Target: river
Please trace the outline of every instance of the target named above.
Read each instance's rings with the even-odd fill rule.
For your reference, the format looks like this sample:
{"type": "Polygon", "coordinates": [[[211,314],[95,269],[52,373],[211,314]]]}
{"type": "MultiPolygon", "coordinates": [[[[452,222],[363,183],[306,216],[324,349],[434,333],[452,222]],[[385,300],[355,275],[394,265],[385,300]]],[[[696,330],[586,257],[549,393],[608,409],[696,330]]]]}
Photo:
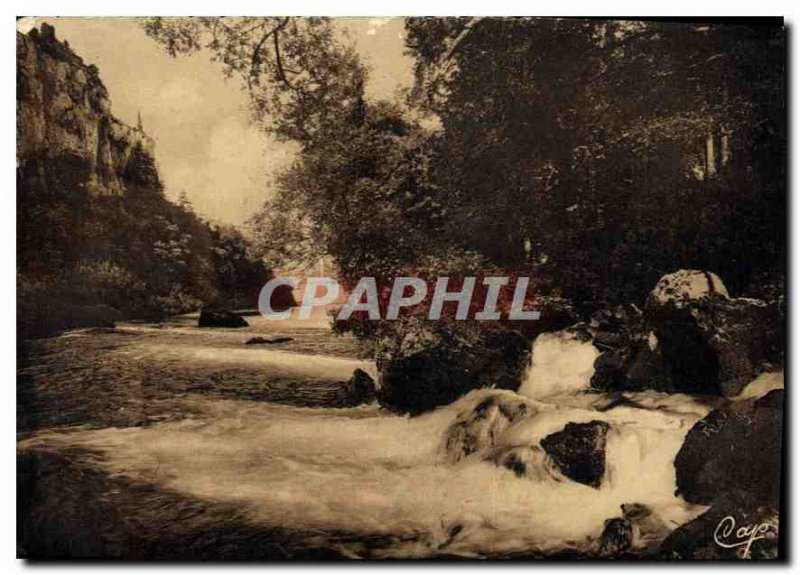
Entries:
{"type": "MultiPolygon", "coordinates": [[[[493,391],[477,390],[454,404],[415,418],[390,415],[376,404],[336,408],[336,390],[358,367],[375,376],[375,368],[355,339],[336,336],[323,326],[304,328],[289,323],[273,326],[252,315],[250,329],[197,329],[191,316],[160,324],[123,324],[112,330],[82,330],[31,343],[20,370],[21,418],[18,449],[22,453],[92,453],[91,466],[109,477],[234,510],[246,524],[293,531],[298,546],[312,545],[342,557],[403,558],[540,556],[589,551],[599,537],[606,519],[619,516],[622,504],[640,504],[652,510],[651,529],[636,542],[642,548],[707,509],[676,498],[673,461],[687,431],[718,402],[679,395],[636,393],[608,409],[612,397],[587,391],[596,351],[591,345],[557,334],[541,335],[533,345],[534,362],[519,393],[538,413],[505,431],[503,441],[510,445],[531,445],[570,422],[602,420],[610,424],[605,478],[597,489],[558,477],[518,477],[511,471],[476,457],[449,464],[444,439],[452,421],[493,391]],[[276,345],[244,345],[249,336],[262,335],[294,338],[276,345]]],[[[775,373],[752,384],[746,393],[783,385],[775,373]]]]}

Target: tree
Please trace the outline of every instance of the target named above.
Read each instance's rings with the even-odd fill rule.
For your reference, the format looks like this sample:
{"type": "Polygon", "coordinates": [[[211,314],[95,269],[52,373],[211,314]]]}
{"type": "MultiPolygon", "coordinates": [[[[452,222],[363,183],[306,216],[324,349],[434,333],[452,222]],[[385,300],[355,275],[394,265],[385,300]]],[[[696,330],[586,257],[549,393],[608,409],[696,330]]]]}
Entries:
{"type": "Polygon", "coordinates": [[[432,169],[433,178],[455,201],[449,226],[460,242],[511,268],[523,264],[589,309],[608,301],[639,300],[660,275],[680,267],[703,267],[719,272],[734,288],[746,289],[757,268],[779,270],[782,264],[784,192],[781,160],[769,166],[769,158],[783,158],[783,33],[780,28],[563,19],[500,18],[408,19],[408,47],[415,60],[417,102],[440,116],[444,131],[443,144],[432,169]],[[762,206],[749,220],[743,215],[756,204],[762,206]]]}
{"type": "Polygon", "coordinates": [[[346,118],[358,113],[363,100],[363,89],[366,72],[352,47],[337,40],[329,18],[261,17],[224,17],[168,18],[157,17],[144,20],[145,32],[162,45],[172,57],[205,50],[209,52],[213,60],[221,63],[226,76],[240,76],[248,89],[255,118],[269,131],[280,138],[293,140],[308,146],[317,135],[346,118]]]}
{"type": "Polygon", "coordinates": [[[247,86],[256,118],[270,134],[299,143],[298,160],[278,178],[276,194],[251,221],[261,253],[273,264],[283,264],[296,258],[311,259],[326,254],[333,256],[345,279],[362,275],[395,273],[431,245],[427,240],[440,224],[440,208],[426,184],[428,135],[399,103],[367,101],[363,92],[367,73],[353,49],[338,39],[328,18],[204,18],[174,19],[152,18],[145,23],[145,30],[174,56],[204,49],[224,64],[227,75],[238,74],[247,86]]]}

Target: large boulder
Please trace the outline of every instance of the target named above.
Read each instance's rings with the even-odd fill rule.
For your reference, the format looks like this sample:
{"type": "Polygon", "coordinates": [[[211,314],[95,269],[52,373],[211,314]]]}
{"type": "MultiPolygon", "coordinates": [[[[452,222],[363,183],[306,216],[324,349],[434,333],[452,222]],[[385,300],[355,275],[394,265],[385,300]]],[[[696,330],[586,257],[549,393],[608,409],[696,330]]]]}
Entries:
{"type": "Polygon", "coordinates": [[[592,388],[607,391],[633,391],[647,389],[670,392],[735,396],[771,362],[780,361],[783,345],[782,313],[779,304],[748,298],[731,299],[721,280],[713,273],[694,270],[682,270],[662,277],[647,299],[641,321],[627,322],[627,328],[620,336],[610,337],[603,330],[593,335],[604,353],[597,359],[592,388]]]}
{"type": "Polygon", "coordinates": [[[376,357],[380,384],[378,399],[381,405],[393,411],[415,415],[452,402],[472,390],[481,388],[518,389],[530,361],[530,341],[518,331],[507,329],[482,330],[465,327],[450,329],[448,325],[436,326],[417,324],[411,326],[403,335],[392,339],[376,357]]]}
{"type": "Polygon", "coordinates": [[[781,447],[783,404],[783,390],[776,388],[761,397],[737,401],[723,408],[714,410],[692,427],[675,459],[676,481],[679,494],[692,503],[711,504],[720,493],[738,490],[747,494],[751,503],[778,506],[780,497],[781,465],[781,447]]]}
{"type": "Polygon", "coordinates": [[[198,327],[229,328],[237,328],[246,327],[249,325],[245,319],[239,315],[226,309],[220,308],[205,307],[201,310],[198,321],[198,327]]]}
{"type": "Polygon", "coordinates": [[[610,425],[603,421],[595,420],[587,423],[568,423],[563,430],[549,435],[541,440],[541,446],[562,473],[573,480],[596,488],[600,486],[605,472],[605,448],[607,435],[610,425]]]}
{"type": "Polygon", "coordinates": [[[648,297],[647,305],[673,305],[681,307],[685,305],[690,305],[697,300],[717,296],[727,299],[729,295],[727,290],[720,278],[712,272],[695,270],[681,270],[664,276],[658,282],[648,297]]]}
{"type": "Polygon", "coordinates": [[[723,493],[715,499],[709,510],[693,520],[681,526],[668,535],[660,546],[659,555],[662,560],[708,560],[713,561],[778,559],[781,555],[779,545],[779,508],[754,501],[750,494],[736,491],[723,493]]]}

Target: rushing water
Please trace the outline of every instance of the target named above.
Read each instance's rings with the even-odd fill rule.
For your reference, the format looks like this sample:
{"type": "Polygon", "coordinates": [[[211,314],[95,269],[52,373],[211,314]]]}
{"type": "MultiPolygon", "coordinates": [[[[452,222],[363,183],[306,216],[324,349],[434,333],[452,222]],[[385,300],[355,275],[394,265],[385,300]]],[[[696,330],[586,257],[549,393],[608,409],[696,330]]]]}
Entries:
{"type": "MultiPolygon", "coordinates": [[[[711,408],[687,396],[652,393],[629,394],[626,403],[607,409],[609,397],[587,391],[596,352],[593,346],[560,334],[544,334],[534,342],[534,361],[519,394],[536,407],[536,415],[510,426],[497,441],[504,445],[530,445],[570,422],[601,420],[609,422],[606,475],[599,489],[549,475],[527,479],[475,456],[454,464],[447,462],[443,439],[451,422],[494,390],[475,391],[454,404],[416,418],[389,415],[374,405],[345,409],[309,409],[262,402],[190,396],[192,417],[149,426],[45,433],[27,440],[22,446],[79,447],[102,451],[106,471],[207,500],[240,506],[255,522],[324,534],[343,531],[368,536],[387,536],[368,550],[358,545],[338,550],[354,556],[423,557],[443,554],[473,556],[590,549],[601,533],[606,519],[621,516],[621,504],[643,504],[653,511],[636,544],[643,548],[706,509],[675,497],[674,458],[689,428],[711,408]]],[[[163,345],[154,337],[123,351],[151,362],[168,362],[177,370],[181,361],[222,365],[263,364],[266,370],[344,377],[363,361],[268,350],[232,349],[227,340],[214,347],[163,345]]],[[[756,394],[781,384],[777,376],[756,381],[744,393],[756,394]]]]}

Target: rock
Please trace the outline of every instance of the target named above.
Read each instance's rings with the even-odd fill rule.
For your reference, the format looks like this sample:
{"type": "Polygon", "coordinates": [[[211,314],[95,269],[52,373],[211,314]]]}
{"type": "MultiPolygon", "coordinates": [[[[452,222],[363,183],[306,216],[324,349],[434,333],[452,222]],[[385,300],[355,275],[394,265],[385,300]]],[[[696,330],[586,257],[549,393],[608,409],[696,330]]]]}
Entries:
{"type": "Polygon", "coordinates": [[[657,347],[657,341],[654,334],[645,329],[642,312],[634,305],[616,307],[610,310],[601,310],[593,314],[590,325],[594,346],[603,353],[595,360],[595,371],[591,380],[591,388],[602,391],[640,391],[646,389],[660,389],[670,386],[662,382],[659,376],[664,370],[657,347]]]}
{"type": "Polygon", "coordinates": [[[669,368],[661,352],[657,338],[652,331],[628,340],[626,347],[605,352],[597,358],[594,365],[595,371],[591,380],[591,387],[596,390],[608,392],[642,391],[649,389],[665,392],[675,391],[669,368]]]}
{"type": "Polygon", "coordinates": [[[667,392],[676,391],[671,375],[669,365],[662,352],[658,338],[653,331],[649,331],[634,342],[631,349],[630,360],[625,369],[625,375],[628,388],[637,391],[652,389],[656,391],[667,392]]]}
{"type": "Polygon", "coordinates": [[[536,300],[535,307],[540,313],[540,318],[536,321],[519,322],[515,326],[522,330],[526,330],[526,335],[532,339],[536,336],[542,333],[560,331],[574,325],[579,322],[580,317],[569,301],[563,298],[548,296],[541,296],[536,300]]]}
{"type": "Polygon", "coordinates": [[[732,560],[753,559],[757,560],[776,559],[782,556],[779,547],[779,508],[757,503],[746,493],[733,491],[724,493],[715,499],[709,510],[693,520],[681,526],[668,535],[661,545],[659,555],[661,559],[672,560],[732,560]]]}
{"type": "Polygon", "coordinates": [[[201,310],[198,322],[198,327],[211,327],[234,328],[246,327],[249,325],[245,319],[231,311],[219,308],[212,308],[206,307],[201,310]]]}
{"type": "Polygon", "coordinates": [[[462,412],[446,431],[444,448],[447,461],[452,464],[469,457],[491,462],[513,472],[517,477],[535,480],[539,482],[547,480],[563,481],[567,480],[540,444],[520,445],[518,440],[505,434],[515,425],[534,416],[538,413],[534,403],[516,393],[504,390],[479,392],[471,408],[462,412]]]}
{"type": "Polygon", "coordinates": [[[556,465],[564,475],[576,481],[596,488],[600,486],[605,472],[605,453],[606,437],[610,426],[606,422],[595,420],[588,423],[568,423],[562,431],[549,435],[541,440],[541,445],[556,465]]]}
{"type": "MultiPolygon", "coordinates": [[[[140,128],[127,126],[112,116],[109,94],[99,77],[96,67],[87,65],[64,43],[58,41],[51,26],[42,23],[41,32],[33,28],[29,34],[17,33],[17,123],[25,128],[19,131],[17,141],[18,167],[30,162],[46,165],[56,161],[70,164],[74,172],[79,169],[86,174],[86,188],[94,195],[123,195],[131,185],[143,185],[153,188],[160,187],[154,159],[154,141],[140,128]]],[[[26,167],[28,173],[36,170],[26,167]]]]}
{"type": "Polygon", "coordinates": [[[642,312],[634,305],[620,305],[610,309],[598,310],[592,315],[589,325],[589,330],[592,335],[594,345],[601,351],[621,349],[628,345],[641,332],[642,312]]]}
{"type": "Polygon", "coordinates": [[[594,319],[592,328],[595,345],[605,352],[597,359],[591,384],[594,389],[605,391],[638,391],[648,389],[672,393],[709,394],[731,397],[736,395],[771,362],[780,362],[783,348],[783,319],[780,306],[749,298],[731,299],[720,279],[712,273],[693,270],[683,270],[663,277],[648,297],[642,316],[619,317],[619,313],[604,312],[594,319]]]}
{"type": "Polygon", "coordinates": [[[614,518],[606,520],[599,542],[599,553],[601,557],[610,558],[618,557],[631,549],[633,542],[633,527],[630,521],[624,518],[614,518]]]}
{"type": "Polygon", "coordinates": [[[718,277],[711,273],[692,270],[684,270],[663,277],[648,298],[645,308],[645,321],[657,339],[659,352],[667,366],[673,389],[678,392],[720,394],[729,397],[737,395],[762,369],[763,364],[781,353],[783,348],[782,333],[782,319],[778,305],[748,298],[731,299],[718,277]]]}
{"type": "Polygon", "coordinates": [[[364,371],[360,369],[356,369],[347,384],[348,393],[353,399],[355,405],[373,402],[376,397],[376,386],[374,380],[364,371]]]}
{"type": "Polygon", "coordinates": [[[247,345],[270,344],[276,344],[292,342],[295,338],[287,337],[279,337],[270,339],[257,336],[248,339],[245,343],[247,345]]]}
{"type": "Polygon", "coordinates": [[[620,506],[622,512],[621,517],[610,518],[605,521],[603,532],[596,542],[596,555],[601,558],[640,558],[653,556],[659,549],[663,541],[674,529],[674,525],[669,525],[662,519],[647,505],[638,503],[625,503],[620,506]]]}
{"type": "Polygon", "coordinates": [[[657,306],[671,304],[678,307],[691,303],[699,299],[714,297],[729,298],[727,290],[719,277],[711,272],[695,270],[681,270],[663,276],[648,296],[647,305],[653,305],[657,306]]]}
{"type": "Polygon", "coordinates": [[[627,368],[630,361],[630,355],[629,350],[609,350],[599,355],[594,362],[594,372],[590,381],[590,386],[596,390],[606,392],[612,392],[631,391],[631,386],[627,377],[627,368]]]}
{"type": "Polygon", "coordinates": [[[517,331],[506,329],[485,331],[465,326],[431,325],[413,325],[401,336],[388,343],[376,359],[379,370],[380,386],[378,397],[380,404],[392,411],[415,415],[452,402],[474,389],[493,387],[503,389],[517,390],[530,361],[530,342],[517,331]]]}
{"type": "Polygon", "coordinates": [[[761,370],[761,366],[773,355],[775,347],[783,347],[778,335],[770,326],[780,323],[776,309],[758,300],[740,299],[728,300],[716,298],[678,307],[669,306],[649,309],[649,313],[662,355],[668,364],[675,389],[683,392],[720,394],[730,397],[737,395],[761,370]]]}
{"type": "Polygon", "coordinates": [[[638,503],[626,503],[621,505],[624,519],[630,522],[633,529],[633,546],[639,553],[652,554],[657,550],[663,541],[674,529],[674,524],[668,524],[656,514],[649,506],[638,503]]]}
{"type": "Polygon", "coordinates": [[[500,435],[513,424],[531,416],[537,412],[526,399],[512,392],[499,390],[483,397],[471,408],[461,413],[447,431],[445,439],[445,450],[448,461],[454,463],[474,454],[490,459],[514,470],[513,463],[506,464],[503,453],[495,453],[500,435]]]}
{"type": "Polygon", "coordinates": [[[546,479],[552,479],[558,481],[563,481],[564,477],[554,465],[542,448],[537,445],[523,445],[525,446],[502,447],[493,451],[486,459],[513,472],[517,477],[531,479],[541,482],[546,479]]]}
{"type": "Polygon", "coordinates": [[[761,397],[734,402],[726,407],[714,410],[692,427],[675,459],[676,481],[679,495],[691,503],[711,504],[718,494],[738,489],[747,494],[752,503],[778,506],[780,497],[782,417],[783,413],[783,390],[774,390],[761,397]]]}

